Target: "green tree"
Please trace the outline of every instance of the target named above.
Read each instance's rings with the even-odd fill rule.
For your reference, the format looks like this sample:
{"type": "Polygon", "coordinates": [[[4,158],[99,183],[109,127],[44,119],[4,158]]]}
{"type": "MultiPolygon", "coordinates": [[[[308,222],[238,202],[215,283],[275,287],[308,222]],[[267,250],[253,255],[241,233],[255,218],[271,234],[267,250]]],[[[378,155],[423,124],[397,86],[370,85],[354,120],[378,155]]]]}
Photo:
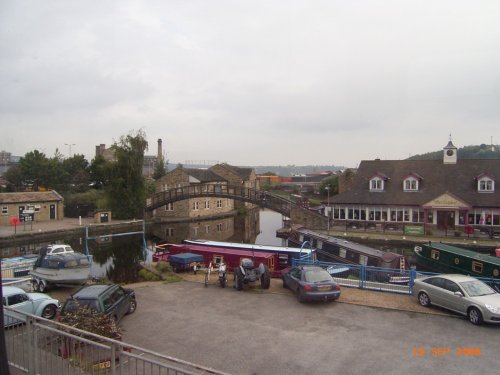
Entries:
{"type": "Polygon", "coordinates": [[[44,153],[39,152],[38,150],[34,150],[25,154],[25,156],[20,158],[20,168],[22,181],[22,185],[26,187],[31,188],[35,191],[38,191],[39,186],[47,186],[48,168],[49,160],[44,153]]]}
{"type": "Polygon", "coordinates": [[[141,129],[135,134],[130,134],[121,137],[119,142],[113,145],[116,161],[112,163],[110,182],[106,189],[109,202],[113,211],[113,215],[118,218],[129,218],[142,217],[146,196],[146,187],[145,180],[142,173],[144,158],[144,154],[148,147],[145,134],[141,129]]]}
{"type": "Polygon", "coordinates": [[[337,175],[333,175],[323,180],[320,185],[320,194],[324,196],[328,196],[328,193],[330,196],[338,194],[339,180],[338,176],[337,175]],[[329,193],[326,188],[326,187],[330,187],[329,193]]]}
{"type": "Polygon", "coordinates": [[[153,175],[153,179],[156,180],[157,180],[162,177],[165,176],[166,172],[164,159],[162,156],[158,161],[155,167],[153,175]]]}
{"type": "Polygon", "coordinates": [[[105,186],[109,183],[111,170],[112,167],[110,162],[106,161],[106,159],[101,155],[97,155],[92,161],[89,167],[89,171],[90,179],[91,183],[94,188],[100,188],[105,186]]]}
{"type": "Polygon", "coordinates": [[[21,168],[19,165],[15,165],[11,167],[3,174],[3,178],[8,181],[7,187],[7,191],[12,192],[18,191],[22,189],[24,179],[22,173],[21,168]]]}

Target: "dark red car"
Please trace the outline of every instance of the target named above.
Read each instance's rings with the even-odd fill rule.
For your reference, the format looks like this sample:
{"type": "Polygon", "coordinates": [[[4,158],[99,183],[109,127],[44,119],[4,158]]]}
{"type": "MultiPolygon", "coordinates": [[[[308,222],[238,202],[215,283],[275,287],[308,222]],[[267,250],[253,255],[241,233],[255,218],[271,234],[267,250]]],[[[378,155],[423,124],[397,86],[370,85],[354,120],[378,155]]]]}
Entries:
{"type": "Polygon", "coordinates": [[[288,288],[297,294],[297,298],[299,302],[312,301],[322,301],[335,300],[339,298],[341,293],[339,285],[335,282],[330,274],[324,268],[313,266],[298,266],[283,270],[282,274],[283,286],[284,288],[288,288]]]}

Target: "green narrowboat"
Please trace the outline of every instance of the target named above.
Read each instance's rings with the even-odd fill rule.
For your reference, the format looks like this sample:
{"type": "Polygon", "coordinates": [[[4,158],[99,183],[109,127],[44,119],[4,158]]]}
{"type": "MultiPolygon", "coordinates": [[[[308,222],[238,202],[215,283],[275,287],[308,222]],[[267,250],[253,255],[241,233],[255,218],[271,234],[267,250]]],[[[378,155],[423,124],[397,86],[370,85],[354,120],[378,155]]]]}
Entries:
{"type": "Polygon", "coordinates": [[[477,253],[477,252],[454,246],[441,243],[429,242],[430,243],[415,246],[414,251],[417,256],[417,265],[429,271],[444,273],[457,273],[469,275],[475,277],[500,278],[500,257],[477,253]]]}

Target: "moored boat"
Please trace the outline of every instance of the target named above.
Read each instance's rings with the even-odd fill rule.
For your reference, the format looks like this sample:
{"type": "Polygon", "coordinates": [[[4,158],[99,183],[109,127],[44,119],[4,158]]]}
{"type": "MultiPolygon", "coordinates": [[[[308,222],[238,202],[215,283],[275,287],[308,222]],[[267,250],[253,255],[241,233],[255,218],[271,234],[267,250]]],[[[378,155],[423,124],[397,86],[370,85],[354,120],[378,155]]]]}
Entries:
{"type": "Polygon", "coordinates": [[[341,263],[392,269],[407,270],[411,267],[407,259],[404,255],[384,251],[360,244],[320,233],[312,231],[300,225],[296,225],[291,228],[290,235],[288,239],[289,246],[301,246],[306,241],[310,243],[317,253],[317,258],[322,261],[329,262],[341,263]]]}
{"type": "Polygon", "coordinates": [[[417,257],[417,265],[430,271],[446,273],[459,273],[477,277],[500,278],[500,251],[497,251],[497,256],[486,255],[469,250],[463,248],[436,242],[428,242],[430,243],[415,246],[414,251],[417,257]]]}

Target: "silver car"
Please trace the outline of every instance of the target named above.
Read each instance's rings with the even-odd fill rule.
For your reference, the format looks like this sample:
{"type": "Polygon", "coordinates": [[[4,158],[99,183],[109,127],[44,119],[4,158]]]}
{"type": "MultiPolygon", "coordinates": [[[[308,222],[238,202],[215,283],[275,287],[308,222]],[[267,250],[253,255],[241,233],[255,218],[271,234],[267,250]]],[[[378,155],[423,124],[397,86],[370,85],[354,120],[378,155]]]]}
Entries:
{"type": "Polygon", "coordinates": [[[496,323],[500,323],[500,294],[483,282],[475,278],[468,276],[456,274],[442,274],[439,275],[416,279],[414,286],[414,293],[417,297],[419,302],[422,306],[426,306],[435,305],[450,310],[468,317],[469,322],[477,325],[483,322],[496,323]]]}

